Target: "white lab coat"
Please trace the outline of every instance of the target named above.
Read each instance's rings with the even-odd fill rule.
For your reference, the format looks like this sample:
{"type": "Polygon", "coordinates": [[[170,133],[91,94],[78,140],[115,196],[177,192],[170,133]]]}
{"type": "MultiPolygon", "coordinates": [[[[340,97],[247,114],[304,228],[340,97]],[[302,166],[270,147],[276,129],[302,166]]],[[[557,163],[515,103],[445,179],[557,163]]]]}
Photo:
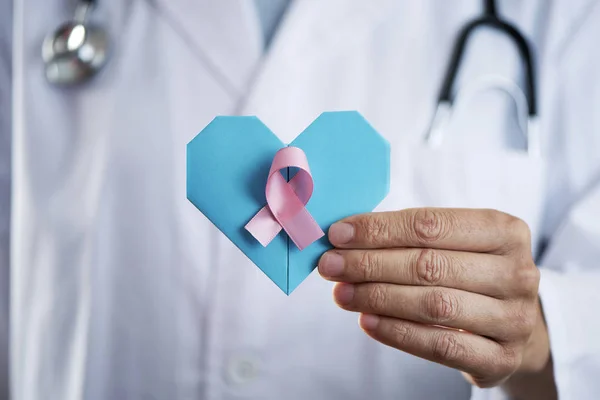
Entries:
{"type": "MultiPolygon", "coordinates": [[[[324,110],[357,109],[392,143],[392,191],[379,210],[428,205],[496,208],[516,214],[531,225],[536,246],[548,242],[539,264],[542,269],[541,295],[550,331],[556,378],[561,399],[597,399],[600,395],[600,289],[600,52],[600,7],[595,0],[500,1],[500,10],[535,43],[539,76],[542,159],[526,157],[510,99],[496,91],[486,91],[458,109],[442,146],[434,151],[421,145],[453,39],[461,25],[480,11],[480,1],[296,0],[291,7],[267,55],[262,57],[258,24],[251,0],[104,0],[94,18],[108,27],[115,45],[110,65],[89,85],[69,90],[53,88],[44,81],[38,47],[44,35],[72,13],[69,1],[16,0],[14,13],[11,252],[11,357],[12,391],[15,399],[452,399],[502,399],[500,390],[473,390],[456,371],[413,357],[370,340],[356,325],[356,315],[338,309],[331,300],[330,285],[314,272],[288,299],[185,199],[185,146],[215,115],[255,114],[288,142],[324,110]]],[[[521,72],[514,48],[506,38],[484,29],[472,40],[460,76],[460,85],[493,72],[519,81],[521,72]]]]}

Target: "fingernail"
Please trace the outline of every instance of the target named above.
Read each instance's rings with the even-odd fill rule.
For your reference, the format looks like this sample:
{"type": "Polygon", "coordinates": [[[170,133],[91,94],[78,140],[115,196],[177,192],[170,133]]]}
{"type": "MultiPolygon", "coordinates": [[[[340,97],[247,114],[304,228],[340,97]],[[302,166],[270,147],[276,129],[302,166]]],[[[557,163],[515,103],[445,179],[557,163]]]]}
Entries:
{"type": "Polygon", "coordinates": [[[334,223],[329,230],[329,239],[331,243],[335,245],[338,244],[343,244],[347,243],[353,239],[354,235],[354,229],[353,225],[346,223],[334,223]]]}
{"type": "Polygon", "coordinates": [[[344,305],[349,304],[352,300],[354,296],[354,285],[344,283],[340,283],[335,286],[334,295],[335,299],[339,304],[344,305]]]}
{"type": "Polygon", "coordinates": [[[344,269],[344,259],[341,255],[334,252],[326,252],[321,258],[319,265],[319,271],[323,276],[328,277],[333,277],[341,275],[344,269]]]}
{"type": "Polygon", "coordinates": [[[374,330],[377,326],[379,323],[380,319],[378,316],[370,314],[361,314],[359,318],[359,324],[362,329],[367,330],[374,330]]]}

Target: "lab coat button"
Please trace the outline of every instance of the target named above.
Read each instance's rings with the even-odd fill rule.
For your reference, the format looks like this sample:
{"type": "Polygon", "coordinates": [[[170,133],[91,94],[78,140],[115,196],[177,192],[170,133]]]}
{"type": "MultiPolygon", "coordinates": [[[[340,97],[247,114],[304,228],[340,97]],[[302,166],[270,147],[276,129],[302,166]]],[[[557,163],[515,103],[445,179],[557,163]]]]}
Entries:
{"type": "Polygon", "coordinates": [[[245,384],[257,378],[259,373],[259,361],[252,357],[245,356],[243,357],[234,357],[230,362],[228,366],[227,375],[229,381],[235,384],[245,384]]]}

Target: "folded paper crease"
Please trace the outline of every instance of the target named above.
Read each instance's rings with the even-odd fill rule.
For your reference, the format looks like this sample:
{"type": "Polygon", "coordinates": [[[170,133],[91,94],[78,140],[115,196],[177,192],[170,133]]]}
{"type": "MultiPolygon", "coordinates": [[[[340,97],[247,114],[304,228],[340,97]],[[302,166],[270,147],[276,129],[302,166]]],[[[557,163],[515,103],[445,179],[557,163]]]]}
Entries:
{"type": "MultiPolygon", "coordinates": [[[[321,232],[326,232],[331,224],[350,215],[372,211],[385,197],[389,190],[390,156],[389,144],[358,112],[352,111],[324,112],[287,146],[256,117],[248,116],[215,117],[187,146],[187,198],[199,210],[286,294],[290,294],[314,270],[321,255],[332,247],[324,234],[310,243],[281,231],[281,225],[277,218],[285,218],[292,232],[307,230],[305,211],[321,232]],[[274,158],[278,152],[293,152],[294,147],[303,153],[306,163],[296,159],[282,163],[274,158]],[[266,240],[255,238],[243,225],[250,222],[260,230],[270,232],[266,240]],[[294,195],[293,208],[278,194],[280,190],[294,195]],[[275,176],[274,186],[276,195],[273,199],[267,189],[271,176],[275,176]],[[257,217],[264,210],[270,214],[262,218],[257,217]]],[[[229,268],[245,268],[245,265],[233,265],[229,268]]]]}

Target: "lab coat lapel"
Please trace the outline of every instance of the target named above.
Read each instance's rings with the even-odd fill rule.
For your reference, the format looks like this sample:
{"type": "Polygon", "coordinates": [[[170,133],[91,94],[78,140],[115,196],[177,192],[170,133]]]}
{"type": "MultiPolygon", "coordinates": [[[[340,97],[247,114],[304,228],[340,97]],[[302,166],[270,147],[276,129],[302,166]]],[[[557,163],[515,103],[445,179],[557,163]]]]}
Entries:
{"type": "Polygon", "coordinates": [[[187,44],[222,87],[234,98],[239,98],[244,92],[262,53],[262,45],[258,21],[253,1],[243,0],[176,0],[154,0],[150,2],[187,44]]]}
{"type": "MultiPolygon", "coordinates": [[[[296,97],[307,86],[313,87],[325,72],[320,66],[329,65],[333,68],[339,67],[339,63],[331,61],[343,51],[350,51],[353,43],[372,30],[385,14],[389,0],[367,1],[330,0],[326,2],[310,1],[292,1],[272,42],[269,50],[265,55],[245,98],[239,108],[239,113],[249,115],[257,115],[285,142],[291,142],[320,112],[327,111],[322,108],[320,99],[316,96],[309,99],[296,97]]],[[[327,85],[321,85],[323,92],[328,90],[327,85]]]]}

